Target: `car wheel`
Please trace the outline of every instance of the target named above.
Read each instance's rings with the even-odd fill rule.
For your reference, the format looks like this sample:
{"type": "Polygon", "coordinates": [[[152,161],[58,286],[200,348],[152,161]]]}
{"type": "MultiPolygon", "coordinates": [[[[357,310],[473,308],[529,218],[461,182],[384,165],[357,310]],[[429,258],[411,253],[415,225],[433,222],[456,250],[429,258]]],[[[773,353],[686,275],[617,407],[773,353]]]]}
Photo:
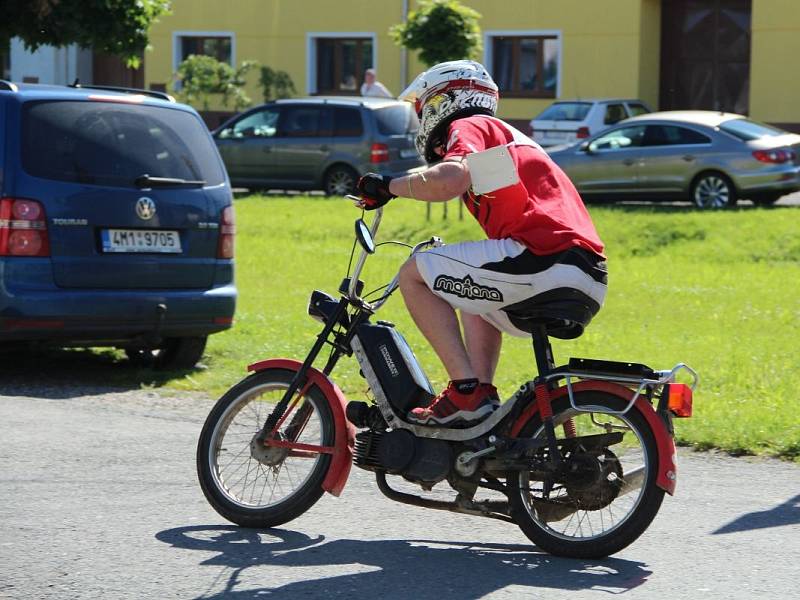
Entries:
{"type": "Polygon", "coordinates": [[[349,194],[353,194],[356,190],[356,184],[358,180],[358,174],[350,167],[343,165],[338,165],[329,169],[325,176],[323,184],[326,195],[331,196],[345,196],[349,194]]]}
{"type": "Polygon", "coordinates": [[[168,338],[156,356],[155,367],[160,370],[182,370],[191,369],[199,362],[203,355],[207,340],[207,336],[199,337],[168,338]]]}
{"type": "Polygon", "coordinates": [[[700,175],[695,179],[691,189],[691,199],[698,208],[703,209],[717,209],[735,206],[737,201],[736,190],[729,178],[721,173],[715,172],[708,172],[700,175]]]}

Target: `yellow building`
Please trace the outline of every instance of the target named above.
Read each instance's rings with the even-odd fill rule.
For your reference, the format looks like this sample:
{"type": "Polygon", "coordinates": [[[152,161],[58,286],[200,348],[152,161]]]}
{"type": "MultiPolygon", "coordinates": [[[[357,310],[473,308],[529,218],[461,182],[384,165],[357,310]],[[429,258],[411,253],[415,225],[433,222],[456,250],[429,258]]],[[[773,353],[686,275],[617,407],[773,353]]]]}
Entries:
{"type": "MultiPolygon", "coordinates": [[[[527,122],[555,99],[602,97],[640,98],[656,109],[698,108],[728,110],[749,114],[754,118],[800,130],[800,79],[794,76],[796,57],[800,55],[800,3],[796,0],[524,0],[461,0],[481,13],[483,44],[480,56],[501,87],[500,117],[527,122]]],[[[300,95],[358,92],[364,69],[375,66],[379,79],[395,94],[423,68],[414,54],[395,46],[388,33],[389,27],[402,21],[409,10],[415,9],[415,0],[237,0],[225,3],[218,0],[173,0],[173,12],[151,28],[151,49],[145,57],[145,85],[158,89],[168,84],[183,57],[193,53],[211,54],[236,65],[247,59],[289,73],[300,95]]],[[[257,74],[251,75],[247,93],[257,102],[262,98],[257,74]]]]}

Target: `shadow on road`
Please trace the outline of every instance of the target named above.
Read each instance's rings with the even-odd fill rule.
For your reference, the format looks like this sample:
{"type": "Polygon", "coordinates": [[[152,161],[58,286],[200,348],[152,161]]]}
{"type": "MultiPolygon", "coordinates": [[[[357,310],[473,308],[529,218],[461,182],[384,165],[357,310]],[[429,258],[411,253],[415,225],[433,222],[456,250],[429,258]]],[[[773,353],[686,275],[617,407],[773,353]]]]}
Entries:
{"type": "Polygon", "coordinates": [[[73,397],[141,389],[142,385],[160,387],[173,380],[184,376],[192,371],[159,371],[152,368],[134,365],[118,351],[108,350],[30,348],[25,346],[13,348],[6,347],[0,354],[0,395],[11,396],[33,396],[49,399],[68,399],[73,397]]]}
{"type": "Polygon", "coordinates": [[[465,600],[482,597],[509,586],[518,586],[572,590],[592,589],[612,593],[623,593],[644,584],[651,573],[643,563],[612,558],[597,561],[564,559],[533,551],[531,546],[511,544],[506,545],[425,540],[343,540],[325,541],[324,536],[310,537],[302,533],[284,529],[250,530],[227,526],[192,526],[166,530],[158,533],[155,538],[177,548],[206,551],[215,554],[200,564],[224,567],[229,571],[217,578],[218,587],[208,590],[200,598],[320,597],[359,597],[460,599],[465,600]],[[242,571],[253,566],[287,567],[285,573],[269,572],[273,585],[255,589],[240,589],[242,571]],[[293,567],[316,567],[322,570],[318,577],[309,576],[309,569],[292,573],[293,567]],[[335,576],[328,567],[339,567],[335,576]],[[299,577],[303,580],[280,583],[299,577]]]}
{"type": "Polygon", "coordinates": [[[797,495],[786,502],[769,510],[749,513],[743,515],[713,532],[713,534],[722,534],[739,532],[766,528],[800,524],[800,495],[797,495]]]}

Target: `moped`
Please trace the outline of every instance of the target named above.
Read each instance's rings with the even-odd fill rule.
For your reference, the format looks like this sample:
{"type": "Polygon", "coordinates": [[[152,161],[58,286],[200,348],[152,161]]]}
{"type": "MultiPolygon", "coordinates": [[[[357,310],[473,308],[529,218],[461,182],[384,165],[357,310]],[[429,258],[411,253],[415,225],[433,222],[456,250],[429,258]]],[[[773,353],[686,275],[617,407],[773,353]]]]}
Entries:
{"type": "MultiPolygon", "coordinates": [[[[379,491],[392,500],[417,506],[495,519],[517,524],[537,547],[554,555],[584,558],[606,557],[628,546],[648,528],[666,495],[676,491],[677,469],[672,420],[692,415],[692,393],[698,382],[697,373],[682,362],[668,370],[654,370],[642,364],[578,358],[556,366],[549,338],[573,339],[581,334],[597,308],[573,290],[551,295],[514,315],[514,323],[530,333],[538,375],[522,382],[518,390],[481,423],[462,429],[420,426],[405,420],[411,408],[428,405],[435,392],[413,352],[392,323],[373,319],[398,286],[397,274],[389,284],[366,294],[360,277],[367,258],[376,251],[375,239],[383,213],[378,209],[370,226],[361,218],[355,222],[355,236],[361,251],[351,275],[355,246],[337,298],[315,289],[310,296],[307,313],[324,326],[304,361],[278,357],[252,363],[249,375],[221,397],[205,420],[197,448],[197,474],[206,499],[221,516],[243,527],[266,528],[282,525],[307,511],[326,492],[341,495],[352,465],[374,473],[379,491]],[[340,358],[354,356],[371,394],[370,402],[348,401],[330,376],[340,358]],[[432,493],[434,485],[447,483],[449,494],[432,493]],[[688,373],[689,384],[676,381],[680,372],[688,373]],[[417,488],[416,493],[398,489],[397,483],[417,488]],[[319,370],[314,365],[320,357],[328,356],[319,370]]],[[[444,245],[441,239],[434,237],[412,246],[411,255],[444,245]]]]}

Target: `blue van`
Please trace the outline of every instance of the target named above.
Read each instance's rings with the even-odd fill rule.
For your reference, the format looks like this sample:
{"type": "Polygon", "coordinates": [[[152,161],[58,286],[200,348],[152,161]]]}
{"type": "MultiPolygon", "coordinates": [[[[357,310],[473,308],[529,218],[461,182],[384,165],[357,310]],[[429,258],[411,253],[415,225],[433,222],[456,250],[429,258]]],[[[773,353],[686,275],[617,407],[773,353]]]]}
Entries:
{"type": "Polygon", "coordinates": [[[0,344],[36,342],[62,346],[111,346],[124,349],[132,360],[152,361],[161,369],[190,369],[202,356],[208,336],[232,326],[236,297],[233,279],[234,218],[230,183],[212,137],[196,111],[159,92],[113,88],[14,84],[0,79],[0,344]]]}

